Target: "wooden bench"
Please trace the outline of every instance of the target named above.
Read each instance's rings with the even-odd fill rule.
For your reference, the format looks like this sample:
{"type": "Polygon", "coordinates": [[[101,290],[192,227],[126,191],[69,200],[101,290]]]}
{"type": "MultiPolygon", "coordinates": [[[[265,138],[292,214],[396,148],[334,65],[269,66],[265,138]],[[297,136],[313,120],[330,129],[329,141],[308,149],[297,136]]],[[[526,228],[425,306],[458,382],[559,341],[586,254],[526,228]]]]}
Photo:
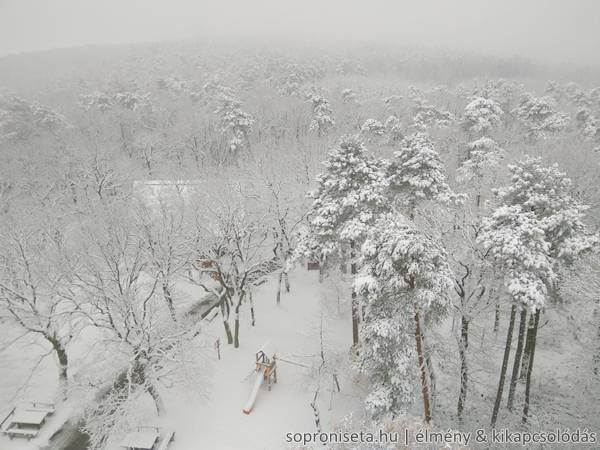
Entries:
{"type": "Polygon", "coordinates": [[[8,435],[11,440],[15,437],[24,437],[28,439],[30,439],[36,437],[39,431],[35,429],[21,428],[12,427],[3,432],[8,435]]]}
{"type": "Polygon", "coordinates": [[[32,402],[29,403],[33,406],[31,408],[27,408],[28,410],[41,411],[45,412],[49,415],[50,415],[54,414],[55,410],[55,408],[54,404],[50,403],[32,402]]]}
{"type": "Polygon", "coordinates": [[[167,450],[171,442],[174,440],[175,436],[175,432],[171,430],[166,430],[163,434],[160,442],[159,445],[156,450],[167,450]]]}

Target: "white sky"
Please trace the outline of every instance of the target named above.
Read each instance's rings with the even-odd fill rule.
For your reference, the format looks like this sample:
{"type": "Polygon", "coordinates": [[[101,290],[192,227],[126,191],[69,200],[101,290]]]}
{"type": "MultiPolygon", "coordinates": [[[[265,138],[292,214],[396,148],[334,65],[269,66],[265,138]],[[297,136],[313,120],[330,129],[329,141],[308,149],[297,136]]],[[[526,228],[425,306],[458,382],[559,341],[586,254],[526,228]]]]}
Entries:
{"type": "Polygon", "coordinates": [[[508,56],[518,55],[557,62],[568,61],[600,66],[600,0],[273,0],[0,0],[0,54],[23,51],[90,44],[121,43],[167,40],[199,36],[238,38],[256,37],[277,40],[285,38],[313,43],[377,41],[435,47],[508,56]]]}

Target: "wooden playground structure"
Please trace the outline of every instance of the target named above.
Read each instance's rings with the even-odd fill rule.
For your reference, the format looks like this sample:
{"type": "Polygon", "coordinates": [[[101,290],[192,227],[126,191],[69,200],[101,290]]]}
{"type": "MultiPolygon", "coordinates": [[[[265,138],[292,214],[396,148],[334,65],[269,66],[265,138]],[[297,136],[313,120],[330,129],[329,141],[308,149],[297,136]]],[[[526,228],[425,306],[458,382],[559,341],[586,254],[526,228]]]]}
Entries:
{"type": "Polygon", "coordinates": [[[271,359],[261,350],[256,353],[256,373],[260,373],[261,370],[263,370],[263,377],[269,391],[271,390],[272,385],[277,383],[277,367],[276,363],[277,359],[275,353],[271,359]]]}
{"type": "Polygon", "coordinates": [[[256,375],[255,383],[247,403],[242,412],[249,415],[253,408],[259,390],[262,384],[266,383],[267,388],[270,392],[273,384],[277,383],[277,357],[275,353],[270,359],[263,350],[259,350],[255,355],[255,368],[254,372],[256,375]]]}

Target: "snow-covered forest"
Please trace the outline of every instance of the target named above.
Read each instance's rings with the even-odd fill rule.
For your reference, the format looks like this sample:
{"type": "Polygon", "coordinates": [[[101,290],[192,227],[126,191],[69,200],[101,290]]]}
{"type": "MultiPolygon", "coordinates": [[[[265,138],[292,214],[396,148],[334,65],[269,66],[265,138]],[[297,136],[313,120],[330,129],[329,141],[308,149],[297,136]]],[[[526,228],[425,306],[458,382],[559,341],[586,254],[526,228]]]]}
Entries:
{"type": "MultiPolygon", "coordinates": [[[[171,450],[315,448],[363,449],[390,448],[415,448],[475,448],[475,430],[507,429],[516,432],[582,431],[593,449],[600,418],[600,71],[570,69],[518,59],[413,50],[394,46],[313,49],[170,43],[55,50],[0,58],[0,422],[0,449],[116,449],[136,426],[157,427],[160,442],[171,450]],[[362,431],[400,432],[400,442],[327,444],[285,440],[288,433],[341,433],[362,431]],[[8,431],[11,416],[27,401],[53,404],[53,411],[31,441],[8,431]],[[474,433],[471,443],[416,445],[418,430],[474,433]],[[268,357],[261,367],[257,351],[268,357]],[[175,434],[168,443],[164,429],[175,434]]],[[[549,444],[529,443],[525,448],[548,448],[549,444]]],[[[577,446],[565,441],[554,448],[577,446]]]]}

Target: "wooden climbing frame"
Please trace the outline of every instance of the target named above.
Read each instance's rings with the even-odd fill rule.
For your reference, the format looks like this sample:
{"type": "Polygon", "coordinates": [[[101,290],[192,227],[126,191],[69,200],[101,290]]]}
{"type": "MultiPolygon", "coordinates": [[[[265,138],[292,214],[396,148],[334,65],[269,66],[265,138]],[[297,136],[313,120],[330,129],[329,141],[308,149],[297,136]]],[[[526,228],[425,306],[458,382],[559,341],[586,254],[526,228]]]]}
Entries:
{"type": "Polygon", "coordinates": [[[268,390],[270,391],[273,384],[277,383],[277,370],[276,361],[277,357],[274,353],[273,357],[270,359],[262,350],[256,353],[256,372],[259,372],[264,367],[263,377],[267,385],[268,390]]]}

